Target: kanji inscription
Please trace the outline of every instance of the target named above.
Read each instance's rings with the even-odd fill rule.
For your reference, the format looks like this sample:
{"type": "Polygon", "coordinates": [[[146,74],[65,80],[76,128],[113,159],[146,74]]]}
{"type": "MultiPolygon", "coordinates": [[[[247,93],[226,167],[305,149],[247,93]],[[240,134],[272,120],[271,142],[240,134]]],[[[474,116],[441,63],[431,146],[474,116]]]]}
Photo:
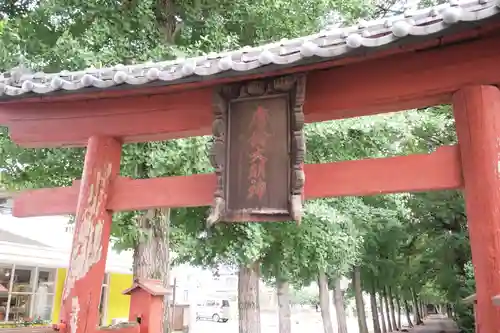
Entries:
{"type": "Polygon", "coordinates": [[[305,76],[297,75],[270,79],[220,87],[214,98],[213,144],[211,150],[210,159],[215,171],[217,181],[214,196],[214,200],[207,222],[208,226],[219,221],[237,222],[254,221],[280,221],[293,220],[300,221],[302,209],[302,192],[305,178],[302,167],[305,148],[304,137],[302,132],[303,120],[302,106],[304,101],[305,76]]]}
{"type": "Polygon", "coordinates": [[[249,181],[249,185],[247,198],[251,199],[256,196],[260,200],[262,199],[266,191],[266,166],[267,158],[265,155],[267,142],[270,136],[267,128],[268,126],[268,111],[262,107],[258,106],[252,118],[250,125],[251,134],[249,139],[250,151],[250,168],[248,177],[249,181]]]}
{"type": "Polygon", "coordinates": [[[229,135],[229,148],[227,154],[227,163],[230,167],[227,171],[227,186],[226,190],[227,198],[226,208],[228,213],[239,219],[252,218],[269,214],[278,216],[288,214],[289,200],[289,174],[290,170],[289,148],[288,109],[286,96],[280,96],[271,98],[237,101],[230,104],[229,135]]]}

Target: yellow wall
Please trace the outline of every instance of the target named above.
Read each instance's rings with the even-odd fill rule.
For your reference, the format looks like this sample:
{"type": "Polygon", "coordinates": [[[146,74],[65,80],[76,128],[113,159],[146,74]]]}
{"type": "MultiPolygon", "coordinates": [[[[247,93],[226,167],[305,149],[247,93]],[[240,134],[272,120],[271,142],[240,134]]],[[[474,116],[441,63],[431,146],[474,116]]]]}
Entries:
{"type": "Polygon", "coordinates": [[[63,291],[66,274],[66,269],[64,268],[58,268],[57,271],[55,285],[55,291],[53,307],[52,314],[52,323],[57,323],[59,320],[59,315],[61,304],[62,295],[63,291]]]}
{"type": "Polygon", "coordinates": [[[109,277],[108,303],[107,312],[107,323],[110,325],[112,318],[128,318],[130,303],[130,296],[121,294],[123,291],[131,287],[133,280],[132,274],[125,274],[111,273],[109,277]]]}
{"type": "MultiPolygon", "coordinates": [[[[128,318],[130,302],[130,296],[121,294],[123,291],[131,287],[133,280],[132,274],[126,274],[110,273],[108,290],[107,323],[110,324],[113,318],[128,318]]],[[[67,270],[64,268],[59,268],[57,271],[57,275],[55,283],[55,298],[52,313],[52,323],[57,323],[59,320],[59,315],[64,284],[67,270]]]]}

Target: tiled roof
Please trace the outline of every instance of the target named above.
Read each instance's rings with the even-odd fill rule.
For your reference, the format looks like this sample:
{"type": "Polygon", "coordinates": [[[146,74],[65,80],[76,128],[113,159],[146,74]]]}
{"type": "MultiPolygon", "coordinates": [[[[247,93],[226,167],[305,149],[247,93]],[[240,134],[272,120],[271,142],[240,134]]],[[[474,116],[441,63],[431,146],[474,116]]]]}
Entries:
{"type": "Polygon", "coordinates": [[[5,242],[14,243],[18,244],[35,246],[47,248],[49,246],[35,240],[15,234],[5,230],[1,229],[0,230],[0,242],[5,242]]]}
{"type": "Polygon", "coordinates": [[[113,67],[98,69],[94,68],[73,72],[64,71],[59,73],[49,74],[44,73],[26,74],[16,70],[0,75],[0,97],[10,97],[37,94],[46,94],[58,91],[75,91],[87,88],[99,88],[103,89],[121,85],[174,84],[195,81],[217,76],[246,74],[265,69],[269,64],[278,67],[293,66],[308,62],[317,62],[347,56],[353,51],[363,49],[378,49],[399,41],[404,41],[412,37],[422,37],[444,33],[449,29],[458,25],[462,22],[478,22],[500,14],[500,0],[451,0],[448,3],[411,12],[385,19],[363,22],[351,27],[325,30],[313,35],[278,42],[257,47],[247,47],[234,51],[210,54],[199,57],[154,63],[147,63],[135,65],[117,65],[113,67]]]}
{"type": "Polygon", "coordinates": [[[170,293],[168,289],[163,286],[161,280],[147,279],[135,279],[132,286],[121,293],[125,295],[130,295],[133,291],[139,288],[144,290],[150,294],[154,296],[159,296],[166,295],[170,293]]]}

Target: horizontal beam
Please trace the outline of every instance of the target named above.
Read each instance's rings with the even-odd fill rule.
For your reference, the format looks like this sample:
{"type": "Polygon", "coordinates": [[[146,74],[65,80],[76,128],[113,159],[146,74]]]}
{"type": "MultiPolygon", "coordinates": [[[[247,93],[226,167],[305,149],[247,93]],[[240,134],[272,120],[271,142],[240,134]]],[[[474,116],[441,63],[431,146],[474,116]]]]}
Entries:
{"type": "Polygon", "coordinates": [[[136,96],[111,99],[107,98],[87,100],[37,103],[0,104],[0,119],[8,117],[7,125],[14,142],[29,147],[61,146],[85,146],[90,136],[101,135],[122,138],[127,142],[134,142],[164,140],[182,137],[194,136],[210,132],[213,116],[210,108],[212,99],[211,89],[203,89],[176,93],[148,96],[136,96]]]}
{"type": "Polygon", "coordinates": [[[431,48],[408,53],[403,53],[371,61],[367,61],[328,70],[311,72],[308,77],[309,89],[305,104],[310,112],[309,119],[320,121],[372,114],[418,108],[451,102],[451,95],[461,87],[473,84],[496,84],[500,82],[500,66],[493,67],[500,59],[500,37],[496,36],[472,41],[464,41],[449,46],[427,45],[431,48]]]}
{"type": "MultiPolygon", "coordinates": [[[[461,165],[457,146],[444,146],[430,154],[419,154],[386,158],[370,159],[319,164],[305,164],[306,179],[305,192],[306,199],[325,197],[354,196],[384,194],[389,193],[455,189],[462,187],[461,165]]],[[[122,176],[113,183],[107,207],[113,211],[140,210],[158,207],[184,207],[207,206],[211,204],[215,185],[215,178],[213,174],[200,174],[196,175],[133,180],[122,176]]],[[[74,186],[57,188],[33,190],[20,193],[15,197],[13,215],[19,217],[72,214],[76,209],[79,183],[75,182],[74,186]]]]}
{"type": "MultiPolygon", "coordinates": [[[[451,41],[440,39],[433,40],[423,45],[418,44],[406,46],[404,51],[398,49],[398,53],[392,49],[387,53],[376,54],[377,58],[373,59],[357,56],[348,63],[344,59],[290,68],[286,71],[308,71],[306,94],[304,109],[307,122],[313,122],[375,114],[428,106],[450,102],[451,94],[466,84],[495,84],[500,82],[500,39],[498,34],[480,39],[445,45],[451,41]]],[[[36,147],[63,146],[82,146],[91,135],[105,135],[123,138],[124,142],[131,142],[169,139],[210,134],[212,118],[212,88],[207,86],[186,91],[180,86],[150,88],[150,95],[132,95],[123,90],[121,98],[116,98],[119,92],[109,92],[108,99],[105,91],[99,92],[100,98],[90,98],[86,100],[30,101],[13,101],[0,104],[0,123],[8,126],[14,141],[23,146],[36,147]]],[[[217,81],[207,81],[213,84],[221,83],[217,81]]]]}

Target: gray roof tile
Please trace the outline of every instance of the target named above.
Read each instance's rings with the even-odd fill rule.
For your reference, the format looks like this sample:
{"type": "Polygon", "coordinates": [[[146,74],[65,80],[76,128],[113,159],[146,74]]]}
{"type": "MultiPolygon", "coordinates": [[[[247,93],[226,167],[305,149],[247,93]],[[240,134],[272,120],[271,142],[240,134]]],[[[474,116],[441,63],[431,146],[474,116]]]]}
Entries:
{"type": "Polygon", "coordinates": [[[85,70],[72,72],[65,71],[51,74],[41,73],[24,73],[18,69],[0,75],[0,97],[11,97],[38,94],[46,94],[58,91],[74,91],[89,87],[105,89],[121,85],[135,86],[158,82],[162,84],[174,84],[184,82],[188,79],[194,80],[223,75],[245,74],[263,68],[267,65],[284,66],[298,65],[309,58],[316,58],[322,61],[344,56],[357,49],[376,49],[410,37],[427,36],[443,32],[461,22],[477,22],[500,14],[500,0],[466,0],[459,2],[451,0],[448,3],[384,19],[365,22],[346,28],[330,29],[311,35],[255,47],[246,47],[235,51],[215,53],[193,58],[125,66],[121,65],[101,69],[91,68],[85,70]]]}
{"type": "Polygon", "coordinates": [[[0,241],[2,242],[6,242],[32,246],[45,247],[45,248],[50,247],[50,246],[29,238],[15,234],[5,230],[1,229],[0,230],[0,241]]]}

